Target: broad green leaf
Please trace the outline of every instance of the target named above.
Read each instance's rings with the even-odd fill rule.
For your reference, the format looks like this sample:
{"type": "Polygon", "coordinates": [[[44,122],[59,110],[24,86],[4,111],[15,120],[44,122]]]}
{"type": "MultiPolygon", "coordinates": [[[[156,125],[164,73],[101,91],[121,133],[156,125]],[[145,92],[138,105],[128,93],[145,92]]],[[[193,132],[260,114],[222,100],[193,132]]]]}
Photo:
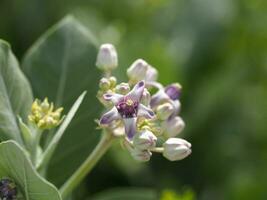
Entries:
{"type": "Polygon", "coordinates": [[[73,120],[61,140],[54,156],[51,162],[48,173],[50,179],[57,185],[61,185],[74,171],[82,162],[92,150],[96,144],[99,134],[95,130],[96,125],[94,121],[99,115],[101,109],[95,96],[96,95],[100,74],[95,66],[95,62],[97,51],[97,42],[87,29],[72,17],[68,16],[45,33],[31,48],[26,55],[23,62],[23,69],[30,80],[32,80],[34,93],[37,97],[42,98],[46,97],[55,102],[57,106],[63,106],[65,110],[69,110],[77,98],[84,90],[88,91],[87,96],[73,120]]]}
{"type": "Polygon", "coordinates": [[[61,200],[60,194],[55,187],[40,176],[38,174],[33,168],[25,152],[16,142],[12,141],[7,141],[0,144],[0,177],[6,177],[11,178],[15,182],[19,189],[23,194],[25,200],[61,200]]]}
{"type": "Polygon", "coordinates": [[[156,190],[148,189],[136,189],[129,188],[125,189],[112,189],[101,193],[92,198],[87,199],[90,200],[88,199],[94,200],[130,200],[156,200],[158,199],[157,194],[155,191],[156,190]]]}
{"type": "Polygon", "coordinates": [[[74,104],[68,113],[66,117],[55,134],[44,153],[42,159],[41,157],[41,162],[38,167],[41,168],[48,163],[52,156],[57,146],[65,131],[69,125],[78,109],[80,106],[86,94],[86,92],[83,92],[75,102],[74,104]]]}
{"type": "Polygon", "coordinates": [[[9,44],[2,40],[0,40],[0,140],[4,140],[13,139],[22,145],[22,140],[18,126],[17,121],[17,114],[24,119],[26,119],[28,113],[32,102],[32,94],[30,86],[27,80],[24,75],[21,71],[18,63],[15,57],[11,51],[9,44]]]}

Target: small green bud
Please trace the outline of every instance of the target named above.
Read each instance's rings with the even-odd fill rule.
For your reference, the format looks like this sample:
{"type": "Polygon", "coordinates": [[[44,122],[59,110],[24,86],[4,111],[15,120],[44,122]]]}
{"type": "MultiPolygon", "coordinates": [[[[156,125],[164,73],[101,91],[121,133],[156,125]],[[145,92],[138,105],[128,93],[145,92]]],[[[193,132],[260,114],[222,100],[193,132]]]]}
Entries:
{"type": "Polygon", "coordinates": [[[29,121],[34,124],[40,129],[49,129],[53,128],[57,126],[61,123],[62,119],[61,118],[61,114],[63,110],[63,108],[59,108],[55,110],[54,111],[54,107],[53,103],[49,103],[47,98],[45,98],[43,102],[37,99],[33,102],[30,115],[28,117],[29,121]]]}
{"type": "Polygon", "coordinates": [[[109,80],[106,78],[102,78],[99,83],[99,88],[104,91],[105,91],[109,90],[111,85],[109,80]]]}
{"type": "Polygon", "coordinates": [[[117,79],[113,76],[112,75],[109,79],[110,84],[110,88],[114,88],[115,87],[117,83],[117,79]]]}
{"type": "Polygon", "coordinates": [[[125,95],[126,94],[130,91],[130,87],[128,83],[123,83],[125,82],[121,83],[115,87],[115,92],[121,94],[125,95]]]}

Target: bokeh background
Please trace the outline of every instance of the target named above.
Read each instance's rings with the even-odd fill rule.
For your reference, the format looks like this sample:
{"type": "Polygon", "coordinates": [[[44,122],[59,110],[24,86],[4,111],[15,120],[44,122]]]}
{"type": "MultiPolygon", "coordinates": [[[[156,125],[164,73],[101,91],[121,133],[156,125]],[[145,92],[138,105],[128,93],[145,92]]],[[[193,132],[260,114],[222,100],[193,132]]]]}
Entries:
{"type": "Polygon", "coordinates": [[[191,142],[193,146],[193,152],[191,156],[180,162],[169,162],[160,156],[153,156],[151,162],[144,164],[137,163],[131,159],[127,152],[123,151],[118,144],[114,146],[74,194],[75,198],[83,200],[100,192],[124,187],[139,188],[148,188],[159,193],[167,194],[164,200],[188,199],[213,200],[235,199],[250,200],[267,200],[267,1],[261,0],[115,0],[62,1],[48,0],[0,0],[0,38],[10,41],[13,50],[20,60],[26,51],[37,39],[46,30],[66,15],[71,14],[77,18],[95,34],[101,42],[110,42],[116,45],[119,55],[120,68],[116,72],[121,80],[125,80],[125,70],[136,58],[143,58],[158,69],[160,75],[159,79],[165,84],[176,82],[183,84],[182,103],[182,110],[181,114],[187,125],[181,136],[191,142]],[[177,193],[176,197],[172,197],[173,192],[177,193]],[[182,198],[179,194],[186,194],[182,198]]]}

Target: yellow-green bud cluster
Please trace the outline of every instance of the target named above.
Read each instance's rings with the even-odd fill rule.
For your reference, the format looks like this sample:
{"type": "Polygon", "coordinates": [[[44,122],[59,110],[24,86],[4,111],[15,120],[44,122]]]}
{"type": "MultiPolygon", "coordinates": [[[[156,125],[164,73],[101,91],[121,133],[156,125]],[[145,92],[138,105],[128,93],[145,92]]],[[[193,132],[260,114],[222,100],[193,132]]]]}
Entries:
{"type": "Polygon", "coordinates": [[[29,116],[28,117],[29,121],[34,124],[40,129],[50,129],[55,127],[59,125],[61,122],[62,121],[61,114],[63,110],[63,108],[61,107],[57,109],[54,109],[54,105],[53,103],[49,103],[47,98],[46,98],[42,101],[41,101],[38,99],[36,99],[33,103],[31,108],[31,112],[29,116]]]}

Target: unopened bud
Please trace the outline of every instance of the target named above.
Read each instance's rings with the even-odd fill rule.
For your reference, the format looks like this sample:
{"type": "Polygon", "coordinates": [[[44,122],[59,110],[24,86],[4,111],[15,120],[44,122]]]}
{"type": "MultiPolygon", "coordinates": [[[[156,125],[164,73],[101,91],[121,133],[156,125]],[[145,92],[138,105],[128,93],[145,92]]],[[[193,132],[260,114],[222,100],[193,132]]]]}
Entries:
{"type": "Polygon", "coordinates": [[[152,153],[151,152],[147,150],[133,149],[131,152],[132,157],[136,160],[141,162],[145,162],[149,161],[151,156],[152,156],[152,153]]]}
{"type": "Polygon", "coordinates": [[[141,99],[141,103],[145,105],[145,106],[149,106],[151,100],[151,96],[149,91],[145,88],[143,92],[142,98],[141,99]]]}
{"type": "Polygon", "coordinates": [[[156,81],[158,77],[158,71],[153,67],[149,65],[146,73],[146,76],[145,80],[151,82],[156,81]]]}
{"type": "Polygon", "coordinates": [[[99,88],[104,91],[108,91],[106,90],[110,89],[110,81],[106,78],[101,78],[100,82],[99,83],[99,88]]]}
{"type": "Polygon", "coordinates": [[[102,44],[100,47],[97,57],[96,66],[100,69],[104,71],[110,71],[114,69],[118,66],[118,58],[117,53],[115,47],[111,44],[102,44]]]}
{"type": "Polygon", "coordinates": [[[143,130],[135,135],[133,140],[133,144],[135,148],[142,150],[147,150],[155,147],[156,145],[157,138],[151,131],[147,130],[143,130]]]}
{"type": "Polygon", "coordinates": [[[162,125],[165,130],[167,136],[170,137],[174,137],[176,136],[184,129],[185,125],[185,124],[181,117],[177,116],[175,117],[174,117],[163,122],[162,125]]]}
{"type": "Polygon", "coordinates": [[[180,97],[181,91],[182,88],[180,84],[176,83],[169,85],[165,88],[165,92],[172,100],[176,100],[180,97]]]}
{"type": "Polygon", "coordinates": [[[126,94],[130,91],[130,87],[128,83],[120,83],[120,84],[116,86],[115,91],[117,93],[125,95],[126,94]]]}
{"type": "Polygon", "coordinates": [[[177,161],[183,159],[189,155],[190,153],[191,155],[191,144],[185,140],[177,138],[169,138],[163,145],[164,150],[163,152],[163,156],[169,160],[172,161],[177,161]]]}
{"type": "Polygon", "coordinates": [[[4,178],[0,180],[0,199],[3,200],[15,200],[17,199],[16,195],[17,197],[17,188],[15,184],[12,180],[5,178],[4,178]]]}
{"type": "Polygon", "coordinates": [[[54,107],[53,103],[49,103],[46,97],[45,100],[42,102],[39,100],[38,99],[33,102],[30,115],[28,117],[29,121],[34,124],[40,129],[49,129],[53,128],[57,126],[61,123],[62,119],[61,118],[61,114],[63,110],[63,108],[59,108],[55,110],[54,111],[54,107]]]}
{"type": "Polygon", "coordinates": [[[116,77],[112,76],[109,78],[110,86],[112,88],[114,88],[116,86],[117,82],[117,81],[116,77]]]}
{"type": "Polygon", "coordinates": [[[146,74],[148,67],[148,66],[147,62],[141,59],[139,59],[135,61],[127,70],[127,74],[130,80],[134,83],[139,82],[137,81],[145,80],[146,74]]]}
{"type": "Polygon", "coordinates": [[[163,104],[158,106],[157,109],[157,115],[159,119],[164,120],[168,119],[175,111],[174,105],[173,105],[170,103],[165,103],[163,104]]]}

